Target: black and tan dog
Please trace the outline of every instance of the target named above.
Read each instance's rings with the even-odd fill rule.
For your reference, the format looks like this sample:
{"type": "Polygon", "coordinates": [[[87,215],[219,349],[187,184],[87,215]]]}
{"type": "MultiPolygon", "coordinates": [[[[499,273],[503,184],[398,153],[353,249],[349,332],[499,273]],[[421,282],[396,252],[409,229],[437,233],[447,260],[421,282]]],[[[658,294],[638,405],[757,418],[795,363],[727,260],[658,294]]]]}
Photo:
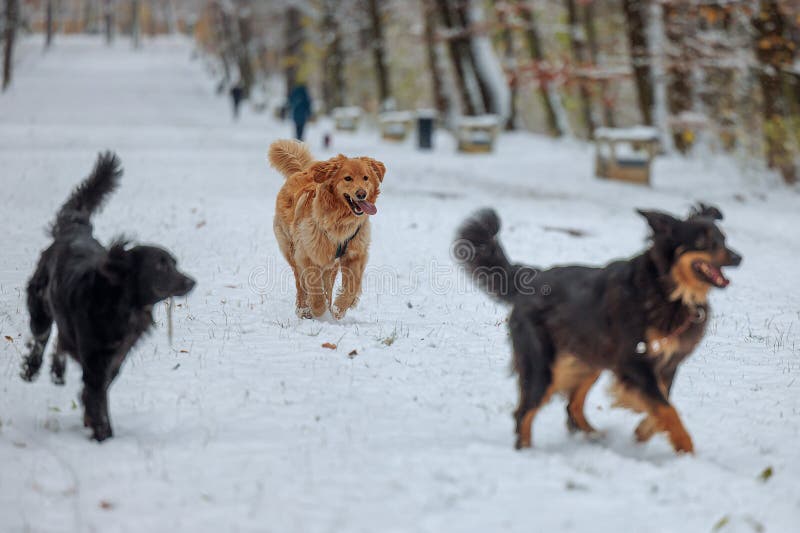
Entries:
{"type": "Polygon", "coordinates": [[[94,439],[101,441],[113,435],[108,413],[107,391],[131,348],[153,323],[152,308],[154,304],[169,297],[186,295],[196,283],[177,269],[175,260],[169,252],[154,246],[127,247],[125,241],[118,239],[107,249],[93,238],[90,218],[116,186],[122,173],[115,155],[107,153],[100,156],[91,175],[77,187],[58,213],[51,230],[54,241],[41,255],[37,268],[27,287],[27,299],[32,337],[30,351],[23,363],[22,378],[32,381],[41,367],[44,350],[49,338],[53,321],[57,325],[58,335],[51,368],[54,383],[63,384],[67,352],[82,365],[84,425],[92,429],[94,439]]]}
{"type": "Polygon", "coordinates": [[[741,257],[725,245],[725,237],[714,221],[723,219],[719,209],[700,204],[684,221],[658,211],[639,211],[652,228],[651,247],[629,260],[615,261],[603,268],[564,266],[542,271],[509,262],[496,237],[501,225],[494,210],[482,210],[460,226],[455,254],[479,284],[491,295],[514,305],[509,321],[514,354],[513,363],[519,379],[519,403],[515,414],[518,449],[531,446],[531,428],[537,411],[556,392],[568,397],[567,424],[570,431],[595,432],[583,413],[584,398],[603,370],[609,370],[616,376],[613,388],[617,404],[647,414],[636,430],[636,440],[645,441],[656,432],[666,432],[676,452],[693,452],[693,444],[668,396],[679,365],[695,348],[704,335],[709,313],[707,294],[712,287],[723,288],[730,284],[721,271],[723,266],[739,266],[741,257]]]}

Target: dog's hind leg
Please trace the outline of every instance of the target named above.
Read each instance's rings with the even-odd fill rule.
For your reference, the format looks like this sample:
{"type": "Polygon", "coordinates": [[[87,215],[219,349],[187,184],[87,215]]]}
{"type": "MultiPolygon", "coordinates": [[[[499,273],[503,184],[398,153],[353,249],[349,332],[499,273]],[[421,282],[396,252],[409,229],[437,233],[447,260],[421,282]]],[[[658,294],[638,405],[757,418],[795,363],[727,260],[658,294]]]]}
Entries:
{"type": "Polygon", "coordinates": [[[56,347],[52,354],[50,373],[52,382],[57,385],[64,385],[65,381],[64,377],[66,366],[66,354],[60,341],[56,345],[56,347]]]}
{"type": "Polygon", "coordinates": [[[42,364],[44,351],[50,335],[53,321],[45,295],[48,280],[45,268],[45,261],[43,257],[27,288],[27,305],[30,316],[30,326],[32,337],[28,344],[29,352],[22,363],[21,377],[27,381],[32,381],[38,373],[42,364]]]}
{"type": "Polygon", "coordinates": [[[510,327],[514,351],[514,367],[518,375],[519,397],[518,407],[515,412],[516,430],[516,449],[529,448],[532,443],[532,427],[537,410],[547,402],[554,391],[551,366],[554,359],[554,350],[550,340],[544,329],[531,323],[529,316],[517,317],[515,311],[510,318],[510,327]]]}

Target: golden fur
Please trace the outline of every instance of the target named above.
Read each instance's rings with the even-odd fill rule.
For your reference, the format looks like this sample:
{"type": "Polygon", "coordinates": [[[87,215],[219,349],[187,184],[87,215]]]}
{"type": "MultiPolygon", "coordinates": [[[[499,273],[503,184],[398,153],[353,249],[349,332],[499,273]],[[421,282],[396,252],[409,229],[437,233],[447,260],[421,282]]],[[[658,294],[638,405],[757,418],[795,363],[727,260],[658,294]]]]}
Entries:
{"type": "Polygon", "coordinates": [[[369,157],[349,158],[341,154],[326,161],[315,161],[305,143],[292,140],[278,140],[269,147],[269,162],[287,178],[277,197],[274,222],[274,231],[282,252],[294,271],[297,293],[297,315],[303,318],[320,317],[328,308],[336,319],[340,319],[356,304],[361,293],[362,276],[367,262],[370,239],[370,226],[368,213],[358,215],[347,198],[355,199],[360,189],[366,192],[366,201],[374,205],[379,194],[385,171],[383,163],[369,157]],[[332,291],[339,270],[342,274],[341,288],[334,302],[332,291]],[[337,250],[343,248],[346,242],[346,251],[340,258],[336,258],[337,250]]]}

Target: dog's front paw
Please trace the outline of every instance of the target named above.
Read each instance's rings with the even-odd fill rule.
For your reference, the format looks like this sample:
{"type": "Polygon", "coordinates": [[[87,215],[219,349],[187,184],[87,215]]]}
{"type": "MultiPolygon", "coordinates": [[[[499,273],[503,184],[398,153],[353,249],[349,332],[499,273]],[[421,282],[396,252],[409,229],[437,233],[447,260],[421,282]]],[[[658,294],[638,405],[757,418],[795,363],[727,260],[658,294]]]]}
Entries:
{"type": "Polygon", "coordinates": [[[694,448],[692,440],[688,433],[684,431],[685,432],[675,432],[670,435],[670,440],[676,453],[683,453],[694,454],[694,448]]]}
{"type": "Polygon", "coordinates": [[[312,311],[310,307],[300,307],[296,308],[296,314],[298,318],[305,319],[309,319],[313,318],[313,316],[312,311]]]}
{"type": "Polygon", "coordinates": [[[97,424],[92,427],[92,439],[101,442],[113,436],[113,432],[110,424],[107,423],[103,424],[97,424]]]}
{"type": "Polygon", "coordinates": [[[648,441],[658,430],[657,424],[656,420],[649,416],[642,420],[635,430],[634,434],[637,442],[643,443],[648,441]]]}
{"type": "Polygon", "coordinates": [[[20,376],[23,380],[28,382],[32,382],[38,374],[41,366],[41,361],[38,362],[27,359],[23,362],[21,370],[20,376]]]}
{"type": "Polygon", "coordinates": [[[342,309],[335,303],[330,306],[330,311],[332,315],[335,319],[340,320],[346,315],[347,309],[342,309]]]}

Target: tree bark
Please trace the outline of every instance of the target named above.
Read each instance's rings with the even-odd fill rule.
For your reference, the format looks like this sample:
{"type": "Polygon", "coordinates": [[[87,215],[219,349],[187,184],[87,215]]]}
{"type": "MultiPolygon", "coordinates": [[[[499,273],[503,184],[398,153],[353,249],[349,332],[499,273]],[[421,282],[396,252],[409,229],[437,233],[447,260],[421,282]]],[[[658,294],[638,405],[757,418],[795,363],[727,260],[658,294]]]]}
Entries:
{"type": "Polygon", "coordinates": [[[52,44],[53,37],[54,31],[54,5],[55,0],[47,0],[45,7],[45,48],[46,50],[50,48],[52,44]]]}
{"type": "MultiPolygon", "coordinates": [[[[583,18],[589,58],[593,66],[598,67],[600,63],[599,56],[599,47],[597,41],[597,35],[595,23],[594,1],[591,0],[584,5],[584,14],[583,18]]],[[[615,127],[614,107],[609,95],[609,82],[605,77],[599,80],[600,97],[603,115],[603,124],[607,127],[615,127]]]]}
{"type": "MultiPolygon", "coordinates": [[[[544,61],[544,53],[539,34],[536,20],[532,8],[525,4],[524,0],[513,0],[525,27],[524,31],[525,39],[531,60],[537,65],[541,65],[544,61]]],[[[559,123],[554,103],[551,101],[550,84],[548,80],[542,77],[539,81],[538,93],[540,102],[546,114],[548,129],[552,136],[561,137],[564,133],[559,123]]]]}
{"type": "Polygon", "coordinates": [[[132,44],[134,48],[139,48],[141,36],[140,19],[140,0],[131,0],[131,32],[132,44]]]}
{"type": "Polygon", "coordinates": [[[795,156],[790,148],[791,136],[786,115],[787,107],[783,93],[781,70],[793,64],[796,52],[792,42],[786,37],[790,25],[781,12],[777,0],[760,0],[759,12],[755,14],[753,21],[755,32],[755,52],[759,67],[758,77],[761,88],[763,102],[762,106],[764,138],[766,150],[766,160],[769,167],[778,170],[787,184],[794,184],[798,182],[798,170],[795,164],[795,156]]]}
{"type": "Polygon", "coordinates": [[[501,27],[500,32],[500,39],[503,49],[503,69],[506,76],[510,99],[509,104],[509,113],[504,128],[507,131],[512,131],[516,129],[516,123],[517,109],[516,102],[518,90],[518,74],[516,66],[516,58],[514,46],[514,40],[507,14],[504,7],[497,5],[497,0],[493,0],[493,5],[497,13],[498,21],[501,27]]]}
{"type": "MultiPolygon", "coordinates": [[[[667,84],[667,107],[670,115],[675,117],[684,112],[691,111],[693,107],[692,66],[692,55],[685,42],[689,37],[689,26],[692,21],[687,4],[664,4],[662,8],[664,31],[668,46],[666,71],[668,79],[667,84]]],[[[680,128],[672,133],[674,145],[679,152],[685,153],[692,147],[680,128]]]]}
{"type": "Polygon", "coordinates": [[[289,7],[286,12],[285,60],[286,60],[285,74],[286,84],[286,97],[288,97],[297,82],[298,65],[299,65],[303,39],[302,33],[301,14],[299,10],[295,7],[289,7]]]}
{"type": "Polygon", "coordinates": [[[623,0],[623,8],[627,25],[627,31],[632,69],[634,74],[639,107],[642,120],[646,125],[653,126],[654,89],[650,61],[650,54],[647,33],[647,3],[643,0],[623,0]]]}
{"type": "Polygon", "coordinates": [[[4,45],[3,71],[2,90],[5,91],[11,83],[13,72],[13,52],[15,43],[19,14],[19,5],[18,0],[5,0],[5,14],[6,14],[4,38],[5,46],[4,45]]]}
{"type": "Polygon", "coordinates": [[[322,86],[322,98],[327,114],[333,109],[345,105],[346,81],[344,76],[345,58],[342,42],[341,28],[336,17],[338,0],[323,0],[322,5],[323,12],[321,24],[324,43],[324,52],[322,64],[323,75],[322,86]]]}
{"type": "Polygon", "coordinates": [[[114,35],[114,0],[105,0],[104,9],[104,23],[105,37],[107,45],[111,45],[113,41],[114,35]]]}
{"type": "Polygon", "coordinates": [[[246,0],[239,0],[235,6],[236,24],[238,39],[236,50],[237,52],[237,62],[239,69],[240,79],[245,97],[249,96],[250,92],[255,80],[252,60],[250,52],[250,42],[252,38],[251,25],[251,11],[246,4],[246,0]]]}
{"type": "MultiPolygon", "coordinates": [[[[576,0],[566,0],[566,4],[568,16],[569,36],[570,44],[574,63],[578,68],[585,67],[587,63],[586,56],[586,46],[577,8],[576,0]]],[[[578,86],[578,90],[581,103],[581,112],[588,139],[593,139],[595,126],[593,116],[591,96],[588,85],[588,81],[584,75],[577,75],[578,86]]]]}
{"type": "Polygon", "coordinates": [[[435,9],[428,0],[421,0],[423,11],[424,35],[427,57],[427,61],[431,79],[434,106],[438,113],[443,117],[449,114],[450,106],[450,102],[444,89],[443,76],[439,67],[437,48],[436,31],[436,24],[435,9]]]}
{"type": "MultiPolygon", "coordinates": [[[[467,86],[469,73],[466,66],[463,49],[463,44],[464,37],[456,37],[450,36],[447,40],[447,47],[452,64],[456,82],[463,108],[464,115],[474,115],[478,114],[477,103],[473,99],[467,86]]],[[[456,24],[452,15],[449,4],[447,0],[436,0],[436,6],[439,14],[439,18],[441,22],[448,31],[452,31],[456,24]]]]}
{"type": "Polygon", "coordinates": [[[371,38],[371,45],[378,89],[378,95],[381,109],[385,108],[392,97],[389,72],[386,62],[385,42],[382,17],[378,0],[368,0],[368,9],[372,33],[371,38]]]}

